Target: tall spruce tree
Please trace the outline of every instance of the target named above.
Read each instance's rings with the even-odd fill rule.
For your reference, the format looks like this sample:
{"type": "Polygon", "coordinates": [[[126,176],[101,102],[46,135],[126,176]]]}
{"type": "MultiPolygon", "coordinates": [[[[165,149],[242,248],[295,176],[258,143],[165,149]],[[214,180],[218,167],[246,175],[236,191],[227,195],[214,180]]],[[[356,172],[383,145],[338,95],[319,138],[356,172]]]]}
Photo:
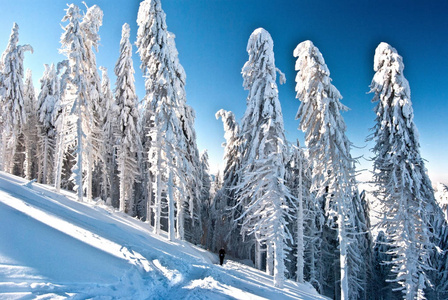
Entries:
{"type": "Polygon", "coordinates": [[[200,204],[199,225],[192,229],[195,230],[191,233],[196,237],[202,245],[207,245],[208,235],[213,235],[212,231],[211,222],[212,224],[211,215],[211,177],[209,173],[209,158],[207,150],[204,150],[200,156],[201,163],[200,165],[199,180],[201,184],[200,196],[199,201],[200,204]]]}
{"type": "MultiPolygon", "coordinates": [[[[61,52],[68,57],[67,69],[68,75],[63,97],[65,102],[64,107],[61,111],[65,115],[60,119],[64,120],[60,130],[65,135],[61,140],[60,149],[73,149],[73,154],[76,158],[72,171],[72,177],[78,197],[78,201],[83,201],[84,189],[88,200],[92,200],[92,185],[94,165],[100,156],[98,143],[101,139],[101,131],[98,126],[98,107],[101,95],[99,76],[96,67],[96,61],[94,51],[98,47],[99,39],[98,30],[102,23],[103,12],[97,6],[87,7],[87,11],[82,18],[79,8],[72,3],[66,10],[66,15],[62,21],[69,22],[64,28],[65,32],[61,35],[61,52]]],[[[58,153],[59,162],[62,161],[60,153],[58,153]]]]}
{"type": "Polygon", "coordinates": [[[66,10],[66,14],[61,22],[69,22],[64,29],[65,31],[61,37],[61,52],[67,56],[68,60],[69,77],[67,87],[64,92],[68,110],[64,113],[70,113],[70,116],[65,117],[64,122],[65,122],[64,131],[67,130],[68,135],[72,137],[70,141],[74,148],[74,154],[76,163],[72,170],[72,176],[77,193],[78,201],[83,201],[84,190],[83,185],[83,175],[85,166],[86,150],[92,145],[86,145],[87,137],[91,136],[90,126],[93,122],[93,112],[89,104],[88,98],[89,88],[88,75],[89,71],[86,64],[87,57],[86,50],[86,37],[80,25],[81,15],[78,5],[70,4],[66,10]]]}
{"type": "Polygon", "coordinates": [[[283,287],[285,275],[285,261],[287,248],[287,241],[292,239],[287,225],[292,213],[287,201],[292,198],[285,184],[285,165],[287,161],[287,146],[284,134],[283,119],[278,94],[276,79],[276,72],[281,74],[280,83],[284,82],[284,76],[275,66],[272,38],[266,30],[259,28],[252,33],[248,41],[247,50],[249,57],[242,70],[244,82],[243,87],[250,92],[247,99],[247,109],[242,121],[241,134],[245,142],[243,147],[242,167],[243,171],[238,198],[243,210],[239,218],[242,222],[242,235],[254,235],[257,243],[265,245],[267,253],[266,264],[266,271],[274,276],[274,286],[283,287]]]}
{"type": "Polygon", "coordinates": [[[55,122],[56,121],[55,110],[56,103],[60,103],[60,87],[54,64],[45,66],[44,74],[40,80],[41,86],[40,92],[38,96],[37,112],[38,126],[38,136],[39,140],[38,145],[38,164],[39,168],[38,177],[38,181],[44,183],[52,183],[55,152],[56,127],[55,122]]]}
{"type": "Polygon", "coordinates": [[[445,219],[448,223],[448,185],[446,185],[442,183],[438,183],[437,186],[437,191],[435,194],[435,196],[440,208],[441,208],[444,214],[445,218],[445,219]]]}
{"type": "Polygon", "coordinates": [[[115,100],[118,107],[119,114],[118,119],[118,133],[117,160],[120,182],[119,210],[133,215],[135,211],[133,189],[138,173],[137,156],[141,149],[140,133],[138,131],[138,98],[135,91],[133,62],[132,61],[132,46],[129,41],[130,35],[130,29],[129,25],[125,23],[122,29],[122,36],[120,44],[120,55],[115,68],[115,73],[117,78],[115,92],[115,100]]]}
{"type": "Polygon", "coordinates": [[[196,137],[193,125],[194,114],[192,109],[186,105],[185,90],[185,71],[179,63],[178,56],[174,41],[174,35],[168,32],[165,19],[165,14],[162,10],[160,0],[144,0],[140,5],[137,22],[139,27],[136,44],[142,61],[141,68],[146,78],[145,83],[146,92],[145,101],[145,112],[143,117],[144,135],[149,137],[144,146],[144,151],[147,156],[147,167],[150,171],[150,176],[148,180],[148,205],[152,204],[154,219],[154,229],[156,233],[160,232],[161,224],[161,211],[164,199],[162,195],[166,194],[166,199],[168,206],[168,230],[170,239],[174,239],[175,227],[177,237],[181,239],[185,238],[184,226],[187,206],[189,209],[191,218],[199,194],[198,185],[196,181],[199,167],[199,156],[196,145],[196,137]]]}
{"type": "Polygon", "coordinates": [[[251,252],[250,248],[254,245],[251,241],[244,240],[241,235],[241,225],[234,221],[241,215],[242,208],[237,206],[237,186],[239,182],[241,163],[241,150],[240,127],[232,112],[221,109],[215,115],[217,119],[221,118],[225,132],[224,137],[226,141],[224,145],[224,157],[225,165],[223,173],[223,180],[222,187],[218,189],[214,198],[213,206],[213,210],[216,216],[212,225],[213,227],[214,237],[211,248],[214,251],[218,251],[222,247],[226,246],[226,251],[232,256],[240,258],[247,258],[247,254],[251,252]]]}
{"type": "Polygon", "coordinates": [[[375,110],[376,115],[374,132],[370,139],[375,141],[374,151],[374,179],[377,190],[375,194],[381,202],[383,215],[380,223],[385,232],[387,239],[391,241],[392,271],[395,276],[395,281],[399,283],[404,299],[425,299],[425,289],[429,280],[428,274],[431,264],[430,259],[434,246],[433,223],[438,217],[432,186],[420,154],[420,147],[417,130],[413,120],[414,116],[410,96],[410,90],[408,82],[403,74],[404,65],[402,58],[395,49],[386,43],[382,43],[375,49],[374,68],[375,73],[370,87],[374,97],[372,101],[377,103],[375,110]]]}
{"type": "Polygon", "coordinates": [[[400,299],[400,292],[393,292],[398,286],[396,282],[393,282],[393,277],[391,271],[390,273],[392,267],[390,263],[393,257],[390,251],[391,251],[392,247],[390,242],[385,235],[384,231],[379,231],[376,238],[373,249],[374,269],[374,275],[373,280],[371,284],[373,289],[375,292],[371,294],[371,299],[378,300],[400,299]]]}
{"type": "Polygon", "coordinates": [[[70,152],[73,147],[75,137],[72,133],[73,117],[69,115],[70,103],[69,93],[65,92],[69,85],[70,73],[71,71],[68,60],[64,60],[57,64],[57,74],[60,91],[60,97],[56,100],[53,111],[53,116],[56,133],[54,165],[54,183],[55,189],[59,192],[61,187],[69,188],[64,177],[71,176],[70,171],[73,164],[73,160],[70,152]]]}
{"type": "Polygon", "coordinates": [[[24,54],[27,50],[33,52],[33,48],[29,45],[18,45],[19,39],[19,26],[14,23],[6,50],[3,53],[1,58],[0,83],[0,98],[1,126],[2,137],[1,146],[1,169],[10,173],[14,173],[14,168],[17,161],[16,156],[18,147],[20,147],[20,138],[23,142],[23,128],[27,121],[26,110],[24,100],[24,84],[23,80],[24,74],[23,66],[24,54]]]}
{"type": "Polygon", "coordinates": [[[36,154],[37,148],[37,104],[35,92],[32,77],[32,71],[28,68],[26,75],[24,86],[24,93],[23,95],[25,110],[27,121],[23,128],[23,145],[24,151],[23,172],[26,179],[30,180],[34,178],[37,174],[36,154]]]}
{"type": "Polygon", "coordinates": [[[314,196],[310,191],[311,183],[311,169],[309,161],[304,150],[299,147],[299,143],[297,140],[297,145],[290,145],[290,157],[287,166],[287,184],[291,192],[296,198],[296,202],[293,208],[295,212],[295,218],[291,224],[290,229],[294,234],[293,250],[294,255],[291,260],[295,265],[291,267],[290,274],[295,274],[296,282],[303,282],[306,280],[314,285],[316,284],[317,272],[316,259],[319,249],[317,242],[320,241],[315,237],[320,235],[317,221],[319,217],[320,210],[314,196]]]}
{"type": "Polygon", "coordinates": [[[355,190],[354,175],[354,161],[350,154],[351,144],[345,134],[346,126],[340,112],[348,109],[339,101],[342,97],[337,89],[331,84],[330,73],[320,52],[311,41],[306,41],[299,44],[294,51],[294,56],[298,58],[295,67],[298,72],[296,79],[296,87],[297,97],[301,102],[296,118],[300,120],[299,128],[305,132],[305,143],[309,151],[309,155],[312,162],[312,185],[311,190],[316,193],[316,197],[323,198],[322,206],[326,217],[326,225],[336,230],[339,253],[339,260],[341,295],[341,299],[355,299],[360,289],[353,283],[358,280],[356,272],[350,262],[355,254],[357,245],[356,240],[353,236],[354,230],[353,209],[352,198],[355,190]]]}
{"type": "Polygon", "coordinates": [[[428,299],[434,298],[437,299],[443,299],[448,298],[448,189],[447,185],[438,182],[437,187],[437,191],[435,194],[436,200],[440,209],[440,214],[445,218],[440,218],[433,224],[434,232],[436,237],[435,241],[436,249],[433,254],[432,259],[434,263],[432,272],[431,273],[431,279],[434,285],[430,292],[431,293],[428,299]]]}
{"type": "Polygon", "coordinates": [[[87,105],[89,108],[91,116],[88,125],[90,129],[85,131],[86,135],[85,144],[85,165],[84,169],[85,175],[84,179],[87,199],[91,200],[96,196],[100,196],[99,188],[94,195],[94,186],[100,186],[102,176],[98,176],[100,172],[101,168],[96,168],[99,172],[94,172],[95,168],[98,163],[104,164],[106,162],[100,161],[103,157],[101,149],[103,138],[103,129],[101,126],[101,120],[103,97],[101,90],[101,81],[98,73],[95,53],[98,49],[100,38],[98,31],[102,24],[103,14],[102,10],[96,5],[89,7],[84,3],[86,7],[86,11],[82,18],[80,25],[84,39],[84,50],[85,58],[83,62],[87,71],[85,75],[87,87],[86,96],[87,105]]]}
{"type": "Polygon", "coordinates": [[[111,89],[109,76],[105,67],[100,67],[102,74],[101,88],[102,96],[102,104],[100,107],[101,111],[99,124],[103,132],[103,139],[101,145],[102,162],[101,167],[101,173],[102,177],[101,184],[101,192],[103,197],[110,205],[114,205],[114,200],[118,198],[118,193],[116,191],[119,184],[116,178],[116,162],[115,158],[116,150],[116,144],[118,128],[118,108],[116,104],[114,96],[111,89]]]}

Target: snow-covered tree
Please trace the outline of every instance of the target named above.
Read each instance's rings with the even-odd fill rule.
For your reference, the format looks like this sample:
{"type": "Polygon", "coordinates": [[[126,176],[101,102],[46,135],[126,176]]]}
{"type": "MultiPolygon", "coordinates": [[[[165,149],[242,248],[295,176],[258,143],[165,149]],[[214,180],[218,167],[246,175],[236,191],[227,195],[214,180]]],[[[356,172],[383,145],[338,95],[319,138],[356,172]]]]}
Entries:
{"type": "Polygon", "coordinates": [[[296,198],[296,202],[293,208],[295,212],[295,220],[291,224],[290,229],[294,234],[293,252],[295,254],[292,260],[295,264],[290,273],[295,275],[297,282],[304,282],[305,279],[315,285],[317,281],[317,274],[316,257],[319,251],[317,243],[320,240],[315,238],[320,234],[317,222],[319,211],[314,196],[310,193],[311,179],[311,170],[310,165],[304,150],[299,147],[299,143],[297,140],[297,145],[292,145],[289,147],[290,151],[290,157],[287,166],[287,184],[291,192],[296,198]]]}
{"type": "Polygon", "coordinates": [[[190,217],[193,217],[194,202],[198,197],[199,193],[196,179],[199,166],[199,156],[196,145],[196,137],[193,126],[194,113],[192,109],[186,105],[185,90],[185,71],[179,63],[178,56],[174,41],[174,35],[168,32],[165,19],[165,14],[162,10],[160,0],[144,0],[140,5],[137,22],[139,26],[136,44],[142,61],[141,68],[146,78],[145,85],[146,90],[145,103],[145,112],[143,118],[144,134],[150,138],[145,145],[145,150],[151,175],[148,184],[149,189],[148,194],[150,198],[154,194],[153,208],[155,233],[160,231],[161,210],[163,201],[161,196],[166,193],[168,205],[168,230],[170,239],[174,239],[174,224],[176,220],[176,233],[178,238],[184,239],[184,224],[187,205],[190,210],[190,217]],[[173,216],[176,209],[176,218],[173,216]]]}
{"type": "Polygon", "coordinates": [[[274,285],[282,288],[285,275],[285,266],[284,262],[288,248],[286,242],[292,238],[287,226],[292,213],[287,201],[293,198],[285,184],[285,165],[287,161],[287,146],[284,134],[283,119],[277,90],[276,77],[277,72],[281,74],[280,82],[284,83],[284,76],[275,66],[272,38],[266,30],[259,28],[252,33],[249,39],[247,47],[249,58],[242,70],[244,88],[249,91],[246,113],[243,118],[240,135],[244,138],[242,164],[243,171],[239,194],[239,204],[243,209],[242,215],[238,218],[242,221],[242,235],[254,235],[257,243],[265,245],[267,253],[266,264],[266,271],[274,276],[274,285]]]}
{"type": "Polygon", "coordinates": [[[417,129],[413,120],[413,112],[409,85],[403,73],[404,66],[402,58],[395,49],[386,43],[382,43],[375,49],[374,68],[375,73],[370,87],[374,97],[372,101],[377,103],[375,108],[376,122],[370,139],[375,141],[374,151],[374,180],[377,190],[375,194],[381,202],[383,215],[381,225],[385,232],[387,238],[393,244],[390,253],[392,257],[392,270],[403,294],[403,299],[425,299],[425,289],[428,283],[428,274],[431,264],[430,259],[431,253],[434,249],[431,218],[438,219],[432,186],[421,156],[417,129]]]}
{"type": "Polygon", "coordinates": [[[23,127],[23,143],[24,151],[25,155],[23,165],[23,172],[26,179],[30,180],[34,178],[37,173],[36,155],[37,147],[37,104],[35,92],[32,77],[32,72],[29,68],[26,73],[24,88],[23,98],[27,122],[23,127]]]}
{"type": "Polygon", "coordinates": [[[297,201],[294,208],[296,217],[291,224],[291,229],[294,233],[293,253],[294,255],[291,260],[294,264],[291,268],[290,274],[295,274],[296,280],[300,282],[304,280],[310,282],[321,294],[323,290],[322,285],[323,280],[322,275],[322,261],[319,259],[322,255],[321,244],[322,246],[322,225],[324,216],[318,200],[310,190],[312,182],[312,176],[311,163],[305,150],[299,147],[299,143],[297,140],[297,146],[290,145],[290,158],[287,167],[287,182],[292,194],[296,197],[297,201]]]}
{"type": "MultiPolygon", "coordinates": [[[[83,16],[80,25],[81,30],[84,37],[84,58],[83,63],[85,64],[86,92],[86,101],[91,115],[87,123],[89,127],[86,131],[85,144],[85,164],[84,169],[85,175],[84,179],[87,199],[92,201],[93,195],[93,186],[99,186],[101,183],[102,176],[94,176],[95,167],[98,163],[105,164],[101,159],[104,158],[102,151],[103,131],[101,119],[104,102],[101,90],[101,82],[96,63],[95,51],[98,51],[98,47],[100,39],[98,32],[102,24],[103,13],[101,9],[96,5],[89,7],[84,3],[86,6],[86,12],[83,16]]],[[[99,195],[98,191],[95,196],[99,195]]]]}
{"type": "Polygon", "coordinates": [[[196,226],[194,232],[197,237],[201,239],[200,241],[202,245],[207,245],[208,235],[213,235],[211,223],[212,223],[211,216],[211,178],[209,172],[209,158],[207,150],[204,150],[200,156],[201,163],[200,165],[199,180],[201,184],[201,189],[199,201],[200,205],[200,214],[199,216],[200,226],[196,226]]]}
{"type": "Polygon", "coordinates": [[[101,111],[99,124],[103,132],[103,138],[101,148],[102,160],[101,169],[102,181],[101,185],[102,195],[105,200],[110,199],[111,204],[114,202],[111,200],[115,198],[115,191],[118,184],[115,178],[115,171],[116,167],[115,154],[116,136],[118,128],[118,124],[117,120],[118,116],[118,108],[116,105],[114,97],[110,85],[110,80],[107,72],[107,68],[103,67],[99,67],[102,72],[101,90],[102,94],[102,103],[100,106],[101,111]]]}
{"type": "Polygon", "coordinates": [[[73,119],[70,115],[69,106],[70,102],[69,93],[64,92],[67,90],[69,82],[71,69],[69,67],[69,60],[65,60],[57,64],[57,74],[60,95],[56,100],[53,111],[53,117],[54,125],[56,130],[54,164],[54,183],[55,189],[59,192],[61,187],[63,184],[63,177],[71,174],[63,174],[64,170],[68,173],[71,169],[71,163],[67,164],[67,158],[73,160],[70,152],[74,139],[74,135],[69,133],[72,128],[73,119]]]}
{"type": "Polygon", "coordinates": [[[126,212],[131,215],[135,213],[133,189],[138,173],[137,156],[141,149],[140,135],[137,124],[139,115],[138,110],[138,98],[135,91],[134,76],[134,71],[132,57],[132,46],[129,41],[130,35],[130,29],[129,25],[125,23],[122,29],[122,36],[120,44],[120,55],[115,67],[115,73],[117,77],[115,92],[115,99],[118,110],[118,136],[117,157],[116,159],[118,166],[120,182],[120,188],[119,207],[120,211],[126,212]]]}
{"type": "Polygon", "coordinates": [[[226,245],[226,251],[235,257],[246,258],[248,253],[253,244],[243,239],[240,232],[241,228],[236,220],[241,214],[241,207],[234,208],[237,204],[237,199],[236,194],[239,181],[241,162],[241,152],[240,127],[232,112],[221,109],[215,115],[217,119],[221,118],[225,132],[224,137],[227,141],[223,144],[224,148],[224,155],[225,165],[223,173],[223,180],[222,187],[216,193],[213,203],[213,210],[215,214],[215,218],[213,224],[214,239],[213,239],[211,248],[214,252],[226,245]]]}
{"type": "Polygon", "coordinates": [[[445,216],[445,219],[448,223],[448,186],[442,183],[438,183],[437,186],[437,191],[435,194],[436,199],[445,216]]]}
{"type": "Polygon", "coordinates": [[[435,218],[431,218],[431,223],[435,237],[434,242],[436,247],[432,254],[431,259],[433,263],[433,269],[429,274],[430,279],[433,286],[429,287],[426,291],[428,299],[444,299],[448,297],[448,213],[447,209],[448,205],[448,189],[446,185],[438,182],[437,187],[437,191],[435,194],[436,200],[438,204],[438,214],[444,217],[435,218]]]}
{"type": "Polygon", "coordinates": [[[55,122],[56,118],[55,113],[55,106],[60,100],[60,88],[59,81],[54,64],[45,66],[44,74],[40,80],[41,86],[40,92],[38,96],[37,112],[38,126],[39,131],[38,135],[39,139],[38,146],[38,167],[39,165],[38,181],[44,183],[51,183],[53,176],[53,170],[55,150],[56,134],[55,122]]]}
{"type": "Polygon", "coordinates": [[[371,294],[371,298],[375,300],[381,300],[398,299],[400,295],[398,292],[394,292],[394,289],[397,288],[397,284],[394,282],[392,282],[393,277],[390,271],[392,267],[390,263],[393,257],[390,251],[391,251],[392,247],[390,242],[383,231],[379,231],[377,236],[375,242],[373,250],[374,268],[374,275],[372,283],[371,282],[374,293],[371,294]]]}
{"type": "Polygon", "coordinates": [[[324,201],[323,205],[327,226],[336,229],[339,252],[341,299],[355,299],[358,291],[349,288],[357,278],[354,270],[350,269],[349,261],[353,252],[349,247],[354,247],[355,241],[352,235],[353,231],[353,214],[352,199],[354,192],[354,161],[350,154],[351,144],[345,134],[346,126],[340,112],[348,109],[339,101],[342,97],[338,90],[331,84],[330,73],[320,52],[311,41],[306,41],[299,44],[294,51],[294,55],[297,59],[295,68],[298,72],[296,79],[296,87],[297,97],[301,102],[296,118],[300,120],[299,128],[305,132],[305,143],[308,149],[310,159],[312,163],[312,185],[311,190],[316,193],[317,198],[323,197],[324,201]]]}
{"type": "Polygon", "coordinates": [[[77,191],[78,201],[83,201],[83,175],[86,164],[85,159],[89,164],[90,152],[93,144],[88,144],[92,135],[91,127],[94,122],[93,110],[89,101],[90,85],[88,64],[85,62],[89,59],[86,52],[87,46],[85,33],[81,28],[80,22],[81,16],[79,8],[75,5],[71,3],[66,10],[66,14],[61,22],[69,22],[64,28],[65,31],[61,37],[61,52],[67,56],[69,64],[68,66],[70,74],[67,87],[64,96],[67,102],[67,108],[65,112],[71,114],[64,118],[65,125],[64,129],[71,138],[71,142],[74,148],[74,154],[76,163],[72,171],[72,177],[75,183],[75,190],[77,191]]]}
{"type": "Polygon", "coordinates": [[[350,285],[354,285],[350,289],[358,291],[357,299],[368,299],[368,295],[374,293],[371,283],[373,279],[374,258],[373,257],[373,240],[370,231],[371,227],[370,218],[370,206],[365,191],[359,192],[355,190],[353,198],[353,225],[354,237],[356,241],[353,245],[357,246],[348,248],[352,252],[349,258],[350,269],[357,275],[357,279],[349,283],[349,289],[350,285]]]}
{"type": "Polygon", "coordinates": [[[0,83],[0,103],[2,139],[1,144],[1,169],[10,173],[13,173],[16,160],[16,150],[19,145],[19,141],[20,137],[23,133],[23,128],[27,121],[26,110],[24,100],[24,85],[23,81],[24,73],[23,66],[24,54],[27,50],[33,52],[33,48],[29,45],[18,45],[19,37],[19,29],[18,24],[14,23],[6,50],[3,53],[1,58],[0,83]]]}

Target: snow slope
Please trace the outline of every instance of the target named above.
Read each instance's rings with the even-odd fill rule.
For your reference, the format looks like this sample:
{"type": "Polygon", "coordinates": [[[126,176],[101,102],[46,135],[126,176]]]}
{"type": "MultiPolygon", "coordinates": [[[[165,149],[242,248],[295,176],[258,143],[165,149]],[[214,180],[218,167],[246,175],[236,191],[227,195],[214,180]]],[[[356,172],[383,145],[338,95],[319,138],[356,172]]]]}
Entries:
{"type": "Polygon", "coordinates": [[[250,267],[228,260],[223,267],[217,265],[218,259],[216,255],[182,241],[169,242],[165,237],[153,235],[147,224],[104,206],[76,202],[74,193],[56,194],[51,187],[28,182],[0,171],[0,299],[156,299],[327,299],[316,293],[310,285],[287,281],[283,289],[273,288],[272,277],[250,267]]]}

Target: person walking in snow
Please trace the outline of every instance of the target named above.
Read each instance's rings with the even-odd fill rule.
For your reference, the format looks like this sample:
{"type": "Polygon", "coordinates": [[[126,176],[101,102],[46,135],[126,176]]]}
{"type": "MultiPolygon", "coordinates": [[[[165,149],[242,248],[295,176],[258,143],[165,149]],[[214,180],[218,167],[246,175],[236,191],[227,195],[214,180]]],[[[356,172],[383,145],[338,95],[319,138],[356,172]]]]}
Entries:
{"type": "Polygon", "coordinates": [[[221,248],[219,251],[220,264],[222,267],[224,260],[224,258],[226,253],[224,249],[225,248],[221,248]]]}

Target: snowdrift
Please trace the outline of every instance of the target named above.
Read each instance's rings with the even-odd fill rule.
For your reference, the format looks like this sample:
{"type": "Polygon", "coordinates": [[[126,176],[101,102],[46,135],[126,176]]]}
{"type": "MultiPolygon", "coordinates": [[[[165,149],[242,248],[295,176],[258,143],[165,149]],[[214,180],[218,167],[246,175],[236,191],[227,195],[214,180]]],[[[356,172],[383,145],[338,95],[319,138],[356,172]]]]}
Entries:
{"type": "Polygon", "coordinates": [[[230,260],[222,267],[218,265],[218,257],[214,254],[183,241],[169,242],[165,237],[153,235],[149,225],[106,206],[75,202],[75,195],[67,192],[56,193],[51,187],[25,181],[20,178],[0,172],[0,299],[9,299],[194,299],[328,299],[320,295],[309,285],[287,281],[283,290],[273,287],[272,278],[257,270],[230,260]]]}

